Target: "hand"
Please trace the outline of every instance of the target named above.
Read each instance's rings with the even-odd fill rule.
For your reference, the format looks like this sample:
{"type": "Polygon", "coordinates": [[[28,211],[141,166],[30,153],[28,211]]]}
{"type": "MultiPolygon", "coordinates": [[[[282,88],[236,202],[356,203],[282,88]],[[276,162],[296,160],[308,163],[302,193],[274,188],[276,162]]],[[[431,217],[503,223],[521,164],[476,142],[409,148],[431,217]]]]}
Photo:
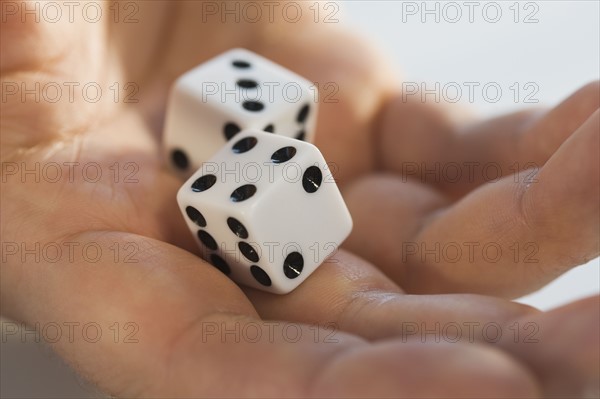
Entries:
{"type": "Polygon", "coordinates": [[[11,96],[4,102],[1,122],[3,171],[1,221],[3,242],[63,249],[61,261],[13,254],[3,245],[2,314],[31,323],[95,322],[104,327],[134,322],[139,343],[114,343],[114,335],[105,333],[97,343],[60,340],[53,347],[82,374],[107,392],[123,396],[349,396],[494,396],[578,395],[593,392],[598,373],[598,298],[592,298],[545,314],[500,298],[469,294],[438,295],[450,292],[472,292],[511,297],[530,291],[586,259],[597,256],[598,180],[598,109],[597,87],[589,86],[543,116],[522,113],[462,128],[428,105],[403,103],[385,61],[363,40],[339,30],[307,23],[226,26],[215,23],[198,24],[201,2],[141,3],[137,24],[41,23],[11,19],[2,24],[1,63],[3,88],[12,81],[32,87],[37,83],[97,82],[106,93],[93,104],[77,89],[73,103],[65,94],[55,103],[11,96]],[[174,78],[204,60],[236,45],[261,53],[316,82],[338,84],[338,103],[321,103],[317,144],[327,159],[340,166],[336,175],[355,220],[355,230],[342,249],[292,294],[282,297],[238,287],[198,256],[173,199],[180,183],[160,167],[159,142],[167,90],[174,78]],[[512,175],[499,182],[416,183],[402,175],[402,162],[446,162],[450,160],[478,160],[510,165],[515,161],[537,162],[541,168],[534,184],[513,183],[512,175]],[[537,243],[540,263],[531,265],[504,257],[493,265],[480,259],[449,264],[402,259],[401,242],[445,243],[449,238],[457,242],[537,243]],[[407,331],[409,325],[432,331],[436,324],[476,325],[471,344],[466,333],[453,345],[407,331]],[[113,82],[134,82],[139,88],[138,104],[117,103],[107,89],[113,82]],[[538,344],[512,340],[508,327],[529,322],[539,329],[538,344]],[[19,171],[52,164],[61,166],[62,179],[23,177],[19,171]],[[498,342],[485,335],[480,326],[497,322],[505,334],[498,342]],[[297,322],[299,342],[292,342],[287,321],[297,322]],[[99,261],[82,249],[86,244],[102,250],[99,261]],[[242,334],[262,330],[258,343],[242,334]],[[331,338],[330,321],[340,329],[331,338]],[[99,181],[94,181],[93,169],[101,170],[99,181]],[[404,290],[432,295],[407,295],[404,290]]]}

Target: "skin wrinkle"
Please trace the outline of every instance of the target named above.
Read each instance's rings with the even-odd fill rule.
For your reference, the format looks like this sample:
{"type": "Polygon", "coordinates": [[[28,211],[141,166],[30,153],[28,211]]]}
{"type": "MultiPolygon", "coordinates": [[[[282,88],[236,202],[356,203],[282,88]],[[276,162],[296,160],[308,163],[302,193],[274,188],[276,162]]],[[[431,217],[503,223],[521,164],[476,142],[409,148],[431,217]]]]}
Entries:
{"type": "Polygon", "coordinates": [[[347,320],[360,318],[361,313],[375,307],[382,306],[391,301],[396,300],[399,294],[395,293],[385,292],[378,289],[367,289],[369,290],[359,292],[352,295],[350,300],[345,303],[334,322],[339,324],[342,328],[348,323],[347,320]]]}
{"type": "MultiPolygon", "coordinates": [[[[396,295],[394,294],[385,294],[378,289],[367,289],[350,295],[350,299],[346,301],[338,313],[336,320],[333,322],[338,322],[342,327],[348,323],[345,320],[359,317],[364,308],[371,306],[379,300],[378,295],[396,295]]],[[[386,301],[377,303],[382,306],[386,301]]]]}
{"type": "Polygon", "coordinates": [[[20,65],[14,66],[8,69],[2,68],[2,80],[5,80],[7,78],[13,77],[13,75],[27,73],[29,74],[34,73],[38,73],[43,70],[50,65],[55,65],[66,59],[69,54],[71,53],[72,49],[70,46],[64,46],[63,51],[50,56],[46,56],[42,64],[39,63],[39,60],[35,60],[29,61],[20,65]]]}

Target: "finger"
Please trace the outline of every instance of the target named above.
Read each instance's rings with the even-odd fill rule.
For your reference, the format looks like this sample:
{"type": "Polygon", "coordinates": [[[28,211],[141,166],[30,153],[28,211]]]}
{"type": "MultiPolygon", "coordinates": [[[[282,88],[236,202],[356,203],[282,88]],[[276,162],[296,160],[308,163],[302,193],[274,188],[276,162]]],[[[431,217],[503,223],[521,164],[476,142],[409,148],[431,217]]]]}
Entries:
{"type": "Polygon", "coordinates": [[[539,389],[527,369],[519,366],[508,368],[503,354],[490,348],[473,345],[457,345],[441,344],[431,346],[413,342],[403,344],[399,351],[397,344],[392,341],[385,344],[377,344],[369,351],[350,351],[344,356],[340,356],[331,367],[334,371],[327,371],[321,375],[325,383],[319,385],[319,395],[335,397],[403,397],[409,398],[454,397],[539,397],[539,389]],[[380,374],[382,370],[397,370],[396,383],[402,384],[401,390],[391,381],[385,379],[385,374],[380,374]],[[490,364],[495,364],[495,378],[486,377],[490,364]],[[463,379],[463,373],[471,374],[472,378],[468,382],[463,379]],[[513,373],[520,373],[517,379],[513,373]],[[422,377],[426,369],[426,378],[422,377]],[[483,367],[483,372],[478,367],[483,367]]]}
{"type": "Polygon", "coordinates": [[[52,346],[83,374],[106,392],[120,396],[163,397],[234,396],[285,397],[339,395],[345,392],[358,375],[376,376],[376,386],[364,386],[360,395],[411,396],[416,392],[426,392],[438,395],[448,391],[459,396],[486,394],[496,396],[533,395],[537,389],[532,377],[517,363],[500,353],[481,348],[436,347],[392,342],[384,346],[372,345],[340,332],[332,344],[315,340],[315,328],[294,324],[294,336],[290,338],[290,324],[262,323],[239,289],[220,272],[186,252],[158,241],[123,233],[99,232],[70,237],[72,241],[93,242],[106,249],[115,242],[135,242],[139,247],[139,263],[133,265],[122,262],[104,262],[94,265],[78,255],[70,265],[29,264],[2,266],[2,294],[3,312],[8,298],[11,316],[38,326],[56,325],[87,326],[82,339],[77,334],[73,340],[61,339],[52,346]],[[432,370],[428,373],[441,382],[433,387],[424,381],[414,381],[403,371],[416,365],[432,370]],[[438,365],[440,355],[455,366],[448,370],[438,365]],[[15,266],[22,267],[18,281],[13,274],[15,266]],[[18,290],[10,288],[17,281],[21,282],[18,290]],[[479,384],[468,384],[475,377],[479,384]]]}
{"type": "MultiPolygon", "coordinates": [[[[538,118],[533,119],[529,124],[524,126],[522,130],[522,136],[518,142],[517,155],[517,161],[524,165],[528,161],[540,166],[544,165],[567,139],[600,108],[600,81],[594,81],[582,87],[556,107],[547,111],[538,118]]],[[[505,154],[505,158],[509,159],[509,154],[505,154]]]]}
{"type": "Polygon", "coordinates": [[[410,179],[396,176],[392,174],[374,174],[357,180],[343,190],[344,198],[353,219],[353,230],[342,246],[350,251],[362,257],[378,267],[401,287],[410,276],[406,276],[406,269],[403,265],[406,261],[406,247],[422,228],[429,215],[433,214],[449,205],[449,201],[435,189],[426,185],[414,182],[410,179]]]}
{"type": "Polygon", "coordinates": [[[503,326],[517,318],[536,311],[526,306],[501,299],[476,295],[406,295],[380,271],[372,265],[345,251],[341,250],[320,267],[314,274],[289,295],[276,296],[252,289],[244,289],[261,316],[268,319],[285,319],[324,327],[331,333],[337,330],[353,333],[371,340],[400,337],[404,343],[413,338],[428,342],[487,342],[488,338],[484,330],[489,323],[503,326]]]}
{"type": "Polygon", "coordinates": [[[593,82],[580,89],[551,111],[535,110],[523,111],[478,123],[471,123],[462,128],[444,112],[435,107],[408,99],[402,95],[387,105],[382,112],[379,149],[381,153],[382,168],[436,187],[452,197],[460,197],[483,183],[510,175],[517,175],[523,170],[542,166],[569,136],[600,106],[598,82],[593,82]]]}
{"type": "MultiPolygon", "coordinates": [[[[482,187],[451,207],[432,215],[410,241],[403,243],[404,259],[400,266],[395,261],[387,264],[378,263],[387,273],[398,267],[405,267],[401,286],[412,292],[473,292],[512,297],[519,296],[538,288],[567,270],[598,255],[598,234],[597,227],[599,194],[598,189],[599,174],[598,169],[598,111],[564,143],[533,179],[523,177],[517,182],[510,176],[482,187]]],[[[371,200],[376,203],[370,207],[393,207],[396,198],[382,196],[372,191],[371,200]]],[[[381,236],[394,233],[400,220],[394,219],[379,227],[381,236]]],[[[369,232],[378,228],[366,219],[362,223],[369,232]]],[[[375,245],[376,237],[363,245],[375,245]]],[[[404,208],[405,204],[397,204],[398,209],[404,208]]]]}
{"type": "MultiPolygon", "coordinates": [[[[451,295],[405,295],[388,282],[374,267],[344,251],[340,251],[292,293],[274,299],[272,295],[249,289],[245,290],[262,317],[285,318],[324,327],[323,338],[326,343],[340,330],[352,332],[370,339],[393,338],[410,345],[416,342],[429,343],[465,343],[481,342],[502,348],[525,364],[537,375],[547,397],[593,397],[597,389],[598,319],[598,297],[588,301],[586,306],[569,305],[568,309],[541,313],[513,302],[491,297],[461,294],[451,295]],[[569,328],[556,328],[560,324],[569,328]]],[[[360,392],[360,388],[351,384],[347,392],[360,392]]],[[[443,357],[444,366],[449,365],[443,357]]]]}
{"type": "Polygon", "coordinates": [[[600,345],[598,338],[600,334],[600,299],[596,296],[579,301],[548,312],[528,316],[515,320],[511,333],[505,335],[499,345],[529,366],[535,369],[542,382],[546,397],[597,397],[600,392],[600,364],[598,360],[600,345]]]}
{"type": "Polygon", "coordinates": [[[524,364],[538,376],[547,396],[554,396],[593,397],[594,380],[597,376],[598,318],[598,299],[588,301],[586,306],[570,306],[563,310],[541,313],[515,303],[491,297],[461,294],[451,295],[405,295],[395,289],[370,265],[341,250],[293,292],[275,300],[268,294],[246,290],[262,317],[283,317],[325,327],[325,341],[339,330],[354,332],[370,339],[395,339],[407,343],[485,343],[502,348],[524,364]],[[559,323],[568,326],[563,333],[555,330],[559,323]]]}

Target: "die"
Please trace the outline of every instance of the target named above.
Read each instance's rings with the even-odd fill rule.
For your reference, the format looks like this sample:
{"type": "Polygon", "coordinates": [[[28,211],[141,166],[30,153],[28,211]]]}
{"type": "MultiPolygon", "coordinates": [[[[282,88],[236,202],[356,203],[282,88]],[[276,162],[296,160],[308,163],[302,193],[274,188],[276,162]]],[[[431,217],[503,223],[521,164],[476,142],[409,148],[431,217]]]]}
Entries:
{"type": "Polygon", "coordinates": [[[256,130],[247,130],[238,134],[186,181],[177,193],[177,200],[181,211],[201,250],[201,256],[238,283],[273,293],[284,294],[293,290],[309,276],[326,258],[334,253],[352,229],[352,219],[327,164],[317,147],[309,143],[256,130]]]}
{"type": "Polygon", "coordinates": [[[171,90],[165,122],[164,143],[169,164],[182,176],[187,177],[229,140],[242,130],[252,128],[312,142],[315,130],[317,111],[317,92],[311,82],[263,57],[244,49],[232,49],[208,61],[189,71],[176,80],[171,90]]]}

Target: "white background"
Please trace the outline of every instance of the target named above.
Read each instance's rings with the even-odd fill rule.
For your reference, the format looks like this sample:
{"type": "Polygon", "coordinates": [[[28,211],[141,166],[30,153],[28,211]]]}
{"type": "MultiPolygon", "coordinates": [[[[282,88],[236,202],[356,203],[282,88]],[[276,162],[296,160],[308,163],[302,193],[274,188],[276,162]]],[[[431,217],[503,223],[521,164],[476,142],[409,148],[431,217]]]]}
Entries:
{"type": "MultiPolygon", "coordinates": [[[[463,2],[427,2],[426,7],[430,10],[438,9],[439,22],[435,22],[436,14],[427,14],[422,23],[423,2],[375,1],[348,1],[343,4],[343,11],[334,16],[342,23],[360,27],[377,41],[398,67],[398,72],[408,82],[426,82],[431,89],[436,81],[442,86],[449,84],[463,86],[462,103],[472,108],[484,118],[529,106],[553,105],[585,83],[599,77],[599,3],[595,1],[543,1],[518,3],[519,14],[515,23],[514,1],[498,2],[483,11],[485,3],[479,2],[472,15],[473,21],[469,22],[469,10],[463,2]],[[468,90],[465,82],[492,83],[503,90],[496,103],[493,90],[486,95],[480,90],[475,89],[473,101],[469,100],[468,90]],[[492,23],[497,7],[503,12],[497,23],[492,23]],[[531,94],[530,99],[539,103],[524,103],[523,94],[531,94]],[[517,86],[522,96],[516,102],[514,96],[517,86]],[[457,22],[451,23],[458,17],[457,10],[463,15],[457,22]],[[532,87],[539,89],[533,94],[532,87]]],[[[44,346],[11,340],[1,344],[1,397],[70,397],[99,396],[88,386],[81,386],[79,379],[44,346]]],[[[600,292],[599,263],[597,259],[567,273],[542,290],[520,300],[543,309],[547,309],[600,292]]],[[[448,95],[455,99],[457,92],[448,91],[448,95]]]]}

